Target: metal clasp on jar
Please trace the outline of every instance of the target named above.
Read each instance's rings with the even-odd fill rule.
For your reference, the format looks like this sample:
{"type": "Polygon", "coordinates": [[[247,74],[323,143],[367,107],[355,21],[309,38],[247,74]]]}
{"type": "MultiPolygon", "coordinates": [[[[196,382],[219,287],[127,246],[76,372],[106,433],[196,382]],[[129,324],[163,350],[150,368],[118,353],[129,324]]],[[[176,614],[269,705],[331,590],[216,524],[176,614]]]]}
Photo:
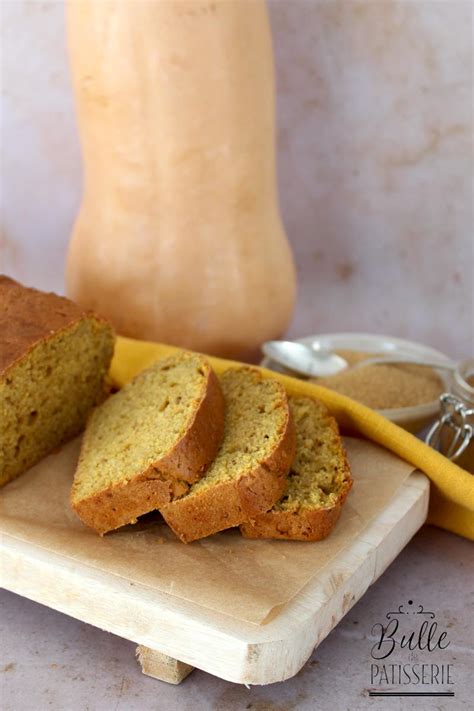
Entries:
{"type": "Polygon", "coordinates": [[[441,452],[449,459],[453,461],[460,457],[467,448],[474,437],[474,428],[469,420],[474,417],[474,408],[468,408],[464,402],[455,395],[448,393],[443,393],[440,397],[441,410],[439,419],[432,427],[428,433],[425,440],[427,444],[441,452]],[[443,443],[443,433],[445,429],[452,430],[452,437],[448,445],[447,451],[442,451],[443,443]]]}

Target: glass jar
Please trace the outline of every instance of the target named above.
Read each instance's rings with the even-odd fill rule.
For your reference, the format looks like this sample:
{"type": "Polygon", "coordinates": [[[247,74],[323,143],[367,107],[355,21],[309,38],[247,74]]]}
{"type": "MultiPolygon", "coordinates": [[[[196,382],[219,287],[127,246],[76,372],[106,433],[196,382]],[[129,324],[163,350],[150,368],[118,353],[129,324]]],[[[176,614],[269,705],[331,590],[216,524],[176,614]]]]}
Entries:
{"type": "Polygon", "coordinates": [[[443,393],[440,397],[440,415],[426,436],[426,443],[433,447],[468,471],[474,474],[474,358],[460,362],[453,373],[449,392],[443,393]]]}

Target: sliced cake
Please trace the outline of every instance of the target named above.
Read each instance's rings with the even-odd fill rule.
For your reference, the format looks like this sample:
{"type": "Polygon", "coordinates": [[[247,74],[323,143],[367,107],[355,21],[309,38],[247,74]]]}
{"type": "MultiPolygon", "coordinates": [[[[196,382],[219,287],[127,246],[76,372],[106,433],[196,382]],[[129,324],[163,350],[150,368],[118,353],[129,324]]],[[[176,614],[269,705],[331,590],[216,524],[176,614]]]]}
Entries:
{"type": "Polygon", "coordinates": [[[269,538],[308,541],[318,541],[328,536],[339,518],[343,504],[352,485],[352,480],[350,471],[336,421],[322,403],[307,397],[290,397],[290,407],[294,418],[296,433],[296,455],[287,482],[285,493],[271,510],[240,526],[241,533],[248,538],[269,538]]]}
{"type": "Polygon", "coordinates": [[[222,530],[233,527],[266,511],[280,498],[284,490],[286,477],[294,456],[295,446],[294,429],[285,389],[275,380],[263,378],[258,370],[247,367],[228,369],[220,379],[226,405],[225,429],[222,444],[216,457],[203,478],[191,487],[185,495],[159,508],[166,521],[184,543],[208,536],[222,530]]]}
{"type": "Polygon", "coordinates": [[[106,393],[104,382],[113,353],[114,333],[110,324],[95,314],[85,311],[66,298],[25,287],[5,276],[0,275],[0,416],[1,420],[0,447],[0,487],[32,466],[62,443],[73,437],[81,431],[92,408],[105,398],[106,393]]]}
{"type": "Polygon", "coordinates": [[[177,355],[160,360],[143,372],[94,411],[87,425],[71,494],[71,505],[83,522],[102,534],[125,524],[136,522],[137,517],[161,506],[186,492],[193,483],[199,480],[214,457],[221,443],[224,427],[224,401],[219,383],[207,360],[198,354],[183,352],[177,355]]]}

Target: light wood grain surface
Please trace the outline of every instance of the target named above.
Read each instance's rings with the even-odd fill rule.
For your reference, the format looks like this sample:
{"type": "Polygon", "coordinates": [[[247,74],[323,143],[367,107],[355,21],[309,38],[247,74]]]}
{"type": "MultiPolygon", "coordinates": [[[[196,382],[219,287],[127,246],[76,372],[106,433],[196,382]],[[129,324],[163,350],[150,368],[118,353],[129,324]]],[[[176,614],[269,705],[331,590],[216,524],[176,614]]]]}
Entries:
{"type": "Polygon", "coordinates": [[[313,650],[381,574],[424,522],[427,510],[429,485],[424,475],[415,472],[405,483],[391,503],[338,559],[330,565],[269,623],[261,626],[241,622],[163,593],[152,592],[145,586],[131,583],[81,564],[80,560],[73,561],[4,534],[2,541],[2,584],[5,588],[147,647],[231,681],[252,684],[266,684],[288,678],[297,673],[313,650]]]}

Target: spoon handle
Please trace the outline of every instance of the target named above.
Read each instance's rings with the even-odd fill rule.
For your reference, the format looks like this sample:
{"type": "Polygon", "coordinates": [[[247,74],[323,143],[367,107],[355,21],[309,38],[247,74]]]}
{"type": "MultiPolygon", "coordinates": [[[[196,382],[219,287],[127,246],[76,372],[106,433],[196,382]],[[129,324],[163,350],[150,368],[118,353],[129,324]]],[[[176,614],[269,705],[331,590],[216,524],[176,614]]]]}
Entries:
{"type": "Polygon", "coordinates": [[[456,364],[451,361],[433,361],[412,359],[408,357],[406,359],[399,356],[388,356],[386,357],[371,357],[356,364],[351,368],[360,368],[368,365],[383,364],[401,364],[423,366],[438,369],[453,371],[456,369],[456,364]]]}

